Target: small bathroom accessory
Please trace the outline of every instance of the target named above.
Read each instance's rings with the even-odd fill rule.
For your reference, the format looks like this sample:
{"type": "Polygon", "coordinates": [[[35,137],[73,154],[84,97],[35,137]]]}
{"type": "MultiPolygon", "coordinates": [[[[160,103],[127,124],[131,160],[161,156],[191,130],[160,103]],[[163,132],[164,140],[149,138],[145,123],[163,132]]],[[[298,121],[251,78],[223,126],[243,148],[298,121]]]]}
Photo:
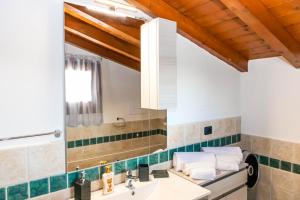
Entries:
{"type": "Polygon", "coordinates": [[[257,158],[256,155],[252,154],[251,153],[247,151],[243,151],[244,161],[244,162],[248,164],[247,169],[247,175],[248,173],[247,179],[247,183],[248,189],[251,189],[255,187],[259,179],[259,163],[257,158]]]}
{"type": "Polygon", "coordinates": [[[109,194],[113,192],[114,190],[114,183],[113,176],[114,176],[112,171],[111,170],[111,165],[107,165],[106,167],[105,165],[105,172],[102,176],[103,186],[103,194],[106,195],[104,194],[109,194]]]}
{"type": "Polygon", "coordinates": [[[80,179],[74,183],[74,194],[75,200],[90,200],[91,198],[91,182],[87,180],[86,181],[85,175],[85,171],[82,171],[80,174],[80,179]]]}
{"type": "Polygon", "coordinates": [[[138,170],[138,174],[139,180],[140,182],[144,182],[149,181],[149,165],[147,164],[139,164],[138,170]]]}

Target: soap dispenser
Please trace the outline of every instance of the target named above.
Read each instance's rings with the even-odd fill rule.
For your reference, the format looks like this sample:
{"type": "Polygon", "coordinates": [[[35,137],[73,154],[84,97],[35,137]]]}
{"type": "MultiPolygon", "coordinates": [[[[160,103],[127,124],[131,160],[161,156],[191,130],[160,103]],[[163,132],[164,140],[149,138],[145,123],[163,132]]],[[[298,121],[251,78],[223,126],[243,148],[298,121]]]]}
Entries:
{"type": "Polygon", "coordinates": [[[82,171],[80,174],[80,178],[74,184],[74,190],[75,196],[74,194],[75,200],[90,200],[91,198],[91,182],[87,180],[86,181],[85,175],[86,175],[85,171],[82,171]]]}
{"type": "Polygon", "coordinates": [[[109,194],[113,192],[114,190],[113,171],[112,173],[111,168],[111,167],[112,166],[109,165],[105,166],[105,172],[102,176],[103,184],[103,192],[104,196],[105,194],[109,194]]]}

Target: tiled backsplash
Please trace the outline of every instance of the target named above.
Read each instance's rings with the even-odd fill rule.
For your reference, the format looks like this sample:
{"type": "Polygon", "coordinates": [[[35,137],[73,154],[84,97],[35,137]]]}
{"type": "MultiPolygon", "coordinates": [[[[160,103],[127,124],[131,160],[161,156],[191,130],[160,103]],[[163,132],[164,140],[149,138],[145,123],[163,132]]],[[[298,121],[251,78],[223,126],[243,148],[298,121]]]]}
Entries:
{"type": "MultiPolygon", "coordinates": [[[[9,199],[18,199],[18,200],[45,195],[45,194],[52,193],[65,190],[72,187],[75,180],[79,178],[79,171],[74,171],[66,174],[62,174],[39,179],[24,183],[10,186],[0,189],[0,200],[9,199]]],[[[241,139],[241,134],[234,134],[234,135],[218,138],[213,139],[175,148],[170,149],[159,153],[151,154],[120,161],[113,163],[113,170],[115,175],[120,175],[126,169],[136,170],[139,163],[140,164],[148,164],[152,166],[165,163],[172,160],[174,152],[197,152],[201,150],[201,147],[213,146],[213,147],[229,145],[238,143],[241,139]]],[[[104,170],[104,166],[96,166],[98,167],[89,168],[85,169],[87,179],[93,181],[99,181],[102,174],[104,170]]],[[[69,195],[71,194],[70,190],[66,191],[69,195]]]]}
{"type": "MultiPolygon", "coordinates": [[[[135,170],[140,163],[147,163],[150,165],[150,169],[157,168],[170,168],[174,152],[197,152],[201,150],[201,147],[214,146],[236,145],[241,141],[240,128],[240,117],[229,118],[204,122],[200,122],[181,125],[171,126],[171,130],[168,129],[168,138],[169,146],[168,150],[159,153],[142,155],[143,156],[135,156],[129,159],[120,161],[113,163],[113,170],[115,174],[115,182],[120,183],[124,178],[124,173],[121,173],[126,169],[130,169],[135,170]],[[204,135],[204,127],[212,125],[212,134],[208,135],[204,135]],[[177,142],[182,139],[184,143],[172,143],[177,142]],[[169,140],[170,135],[174,136],[169,140]]],[[[19,200],[32,197],[40,200],[45,199],[49,200],[56,199],[65,199],[71,197],[73,192],[72,185],[79,175],[78,171],[74,171],[67,173],[54,173],[47,175],[32,178],[28,181],[25,180],[12,183],[8,182],[4,182],[4,185],[0,186],[0,200],[6,199],[17,199],[19,200]]],[[[102,167],[96,166],[97,167],[84,168],[87,174],[87,178],[92,181],[92,190],[98,190],[101,186],[100,178],[104,170],[103,165],[102,167]]],[[[94,140],[95,137],[89,137],[89,143],[94,140]]],[[[73,150],[78,148],[69,148],[73,150]]],[[[50,162],[43,162],[46,164],[50,162]]],[[[121,135],[120,133],[115,135],[121,135]]]]}
{"type": "Polygon", "coordinates": [[[258,155],[259,160],[260,164],[260,178],[257,187],[253,190],[248,191],[248,199],[251,200],[269,199],[272,200],[278,199],[287,200],[296,200],[300,199],[300,144],[256,136],[242,134],[242,141],[240,144],[243,149],[250,151],[258,155]]]}

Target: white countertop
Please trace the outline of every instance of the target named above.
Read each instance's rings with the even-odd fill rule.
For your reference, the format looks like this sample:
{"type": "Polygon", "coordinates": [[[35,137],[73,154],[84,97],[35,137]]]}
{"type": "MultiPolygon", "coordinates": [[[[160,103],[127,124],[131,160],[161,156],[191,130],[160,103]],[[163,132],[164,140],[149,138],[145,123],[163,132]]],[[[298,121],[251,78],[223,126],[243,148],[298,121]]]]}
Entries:
{"type": "Polygon", "coordinates": [[[148,182],[133,182],[133,184],[136,188],[134,196],[129,195],[129,189],[125,187],[124,183],[115,186],[115,190],[113,194],[103,195],[101,190],[92,193],[92,200],[114,200],[116,199],[129,200],[133,199],[140,200],[191,200],[200,199],[208,196],[211,192],[208,190],[185,179],[169,171],[169,178],[163,178],[155,179],[151,177],[152,180],[148,182]],[[151,189],[144,189],[149,188],[151,189]]]}

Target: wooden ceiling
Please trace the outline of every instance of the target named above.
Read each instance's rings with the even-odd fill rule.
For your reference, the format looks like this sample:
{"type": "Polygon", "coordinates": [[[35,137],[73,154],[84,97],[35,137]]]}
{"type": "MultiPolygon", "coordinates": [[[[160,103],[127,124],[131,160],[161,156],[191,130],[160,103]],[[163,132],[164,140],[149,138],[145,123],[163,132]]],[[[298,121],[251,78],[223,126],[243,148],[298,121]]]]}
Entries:
{"type": "MultiPolygon", "coordinates": [[[[300,68],[300,0],[128,0],[129,3],[153,17],[160,17],[172,20],[177,22],[178,32],[209,52],[234,67],[239,71],[244,72],[248,70],[248,61],[254,59],[281,56],[294,67],[300,68]]],[[[66,23],[65,27],[66,37],[66,41],[88,50],[95,52],[122,64],[130,63],[130,67],[139,70],[140,61],[139,46],[139,30],[144,21],[127,18],[108,17],[98,12],[92,11],[80,6],[69,4],[65,4],[66,23]],[[122,62],[116,59],[122,58],[122,62]],[[88,41],[85,45],[83,41],[88,41]],[[114,59],[110,57],[119,57],[114,59]]]]}

